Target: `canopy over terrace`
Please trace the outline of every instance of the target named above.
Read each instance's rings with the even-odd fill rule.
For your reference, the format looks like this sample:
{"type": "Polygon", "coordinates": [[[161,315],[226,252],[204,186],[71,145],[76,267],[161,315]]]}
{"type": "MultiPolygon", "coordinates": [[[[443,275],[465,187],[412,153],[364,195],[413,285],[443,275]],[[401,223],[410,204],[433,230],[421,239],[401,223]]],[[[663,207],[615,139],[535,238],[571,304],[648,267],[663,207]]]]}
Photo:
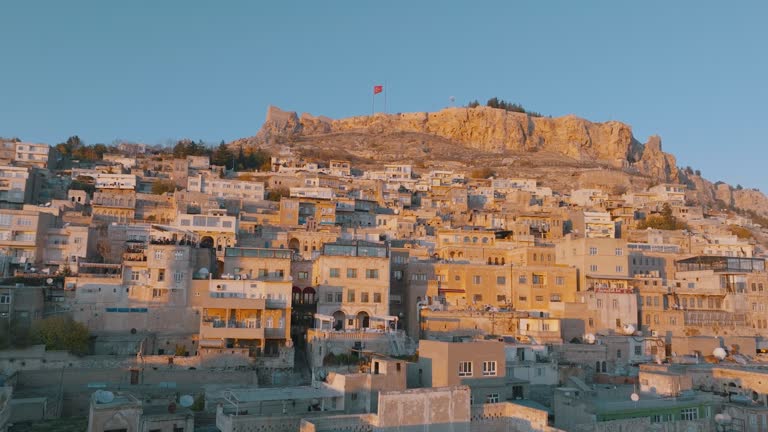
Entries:
{"type": "MultiPolygon", "coordinates": [[[[339,320],[338,316],[325,315],[316,313],[314,316],[315,320],[315,328],[321,330],[331,331],[335,330],[335,325],[339,320]]],[[[369,317],[370,321],[375,321],[382,322],[383,330],[389,331],[397,328],[397,321],[400,319],[396,316],[392,316],[386,315],[384,316],[375,316],[369,317]]],[[[353,319],[358,317],[358,315],[351,315],[344,314],[344,319],[350,318],[353,319]]]]}

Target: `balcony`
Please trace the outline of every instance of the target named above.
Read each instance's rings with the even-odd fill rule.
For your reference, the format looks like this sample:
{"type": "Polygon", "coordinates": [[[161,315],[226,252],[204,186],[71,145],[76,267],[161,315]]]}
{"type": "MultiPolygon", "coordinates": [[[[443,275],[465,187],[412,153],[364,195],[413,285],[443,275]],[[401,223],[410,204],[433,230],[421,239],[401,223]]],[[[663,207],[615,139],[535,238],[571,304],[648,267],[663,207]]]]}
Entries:
{"type": "Polygon", "coordinates": [[[243,339],[264,339],[265,335],[265,329],[261,327],[259,320],[227,321],[217,320],[207,321],[204,319],[200,325],[200,339],[232,338],[243,339]]]}
{"type": "Polygon", "coordinates": [[[266,301],[266,307],[272,309],[284,309],[290,307],[289,301],[285,299],[271,299],[267,298],[266,301]]]}
{"type": "Polygon", "coordinates": [[[264,333],[267,339],[283,339],[287,338],[286,333],[286,329],[284,328],[266,328],[264,333]]]}

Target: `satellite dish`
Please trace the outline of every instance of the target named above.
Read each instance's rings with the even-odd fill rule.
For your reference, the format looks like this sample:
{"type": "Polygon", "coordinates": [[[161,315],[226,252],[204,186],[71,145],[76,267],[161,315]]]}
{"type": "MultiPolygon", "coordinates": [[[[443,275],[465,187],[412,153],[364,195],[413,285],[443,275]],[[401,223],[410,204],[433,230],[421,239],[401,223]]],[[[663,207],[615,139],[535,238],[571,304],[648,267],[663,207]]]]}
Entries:
{"type": "Polygon", "coordinates": [[[727,354],[727,353],[723,348],[719,347],[713,350],[712,355],[719,360],[722,360],[726,358],[727,354]]]}
{"type": "Polygon", "coordinates": [[[723,425],[726,424],[730,423],[732,419],[731,418],[729,414],[725,413],[719,413],[721,414],[716,414],[714,419],[716,423],[723,425]]]}
{"type": "Polygon", "coordinates": [[[53,283],[53,279],[51,278],[47,278],[46,280],[46,284],[51,285],[53,283]]]}
{"type": "Polygon", "coordinates": [[[589,344],[594,344],[596,340],[596,339],[595,335],[591,333],[589,333],[584,336],[584,340],[589,344]]]}
{"type": "Polygon", "coordinates": [[[198,272],[199,275],[203,276],[207,276],[210,272],[206,267],[202,267],[198,272]]]}
{"type": "Polygon", "coordinates": [[[194,404],[194,400],[193,396],[187,394],[180,397],[179,402],[181,406],[187,408],[193,405],[194,404]]]}
{"type": "Polygon", "coordinates": [[[109,403],[113,401],[115,397],[114,394],[110,391],[101,390],[97,390],[95,393],[95,398],[97,402],[98,403],[105,404],[109,403]]]}
{"type": "Polygon", "coordinates": [[[630,399],[634,402],[638,402],[640,399],[639,395],[636,393],[632,393],[630,397],[630,399]]]}
{"type": "Polygon", "coordinates": [[[625,335],[630,335],[634,334],[635,331],[635,327],[631,324],[625,324],[622,329],[625,335]]]}

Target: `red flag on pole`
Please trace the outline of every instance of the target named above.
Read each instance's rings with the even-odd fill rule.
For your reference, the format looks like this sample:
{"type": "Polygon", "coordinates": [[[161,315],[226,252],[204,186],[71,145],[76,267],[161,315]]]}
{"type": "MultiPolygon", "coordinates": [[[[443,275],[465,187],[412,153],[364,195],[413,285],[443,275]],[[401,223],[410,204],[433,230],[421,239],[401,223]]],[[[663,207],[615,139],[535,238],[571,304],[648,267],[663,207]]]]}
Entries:
{"type": "Polygon", "coordinates": [[[375,95],[383,92],[383,86],[381,85],[375,85],[373,88],[373,94],[375,95]]]}

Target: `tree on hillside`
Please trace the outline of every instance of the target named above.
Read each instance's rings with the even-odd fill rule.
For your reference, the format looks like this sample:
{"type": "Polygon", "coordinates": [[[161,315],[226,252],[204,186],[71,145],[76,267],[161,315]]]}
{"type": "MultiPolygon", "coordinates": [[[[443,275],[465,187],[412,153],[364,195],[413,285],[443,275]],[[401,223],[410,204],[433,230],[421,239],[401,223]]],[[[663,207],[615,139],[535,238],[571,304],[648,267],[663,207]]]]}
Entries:
{"type": "Polygon", "coordinates": [[[90,336],[87,328],[82,324],[75,321],[71,318],[62,316],[53,316],[39,321],[34,324],[32,328],[32,340],[36,343],[40,343],[45,345],[47,350],[66,350],[77,355],[83,355],[88,353],[90,336]]]}
{"type": "Polygon", "coordinates": [[[290,193],[289,189],[285,187],[279,187],[279,188],[268,190],[266,200],[279,202],[282,197],[289,197],[290,193]]]}
{"type": "Polygon", "coordinates": [[[672,207],[667,203],[664,204],[660,213],[656,215],[651,215],[638,223],[638,228],[643,229],[650,228],[664,230],[675,230],[688,229],[688,225],[683,221],[681,221],[674,217],[672,207]]]}
{"type": "Polygon", "coordinates": [[[151,192],[157,195],[161,195],[167,192],[174,192],[176,189],[176,184],[171,180],[159,180],[152,184],[151,192]]]}
{"type": "Polygon", "coordinates": [[[492,169],[488,167],[483,167],[485,168],[479,168],[475,169],[470,172],[470,176],[471,178],[480,179],[486,179],[490,177],[495,176],[495,171],[492,169]]]}

